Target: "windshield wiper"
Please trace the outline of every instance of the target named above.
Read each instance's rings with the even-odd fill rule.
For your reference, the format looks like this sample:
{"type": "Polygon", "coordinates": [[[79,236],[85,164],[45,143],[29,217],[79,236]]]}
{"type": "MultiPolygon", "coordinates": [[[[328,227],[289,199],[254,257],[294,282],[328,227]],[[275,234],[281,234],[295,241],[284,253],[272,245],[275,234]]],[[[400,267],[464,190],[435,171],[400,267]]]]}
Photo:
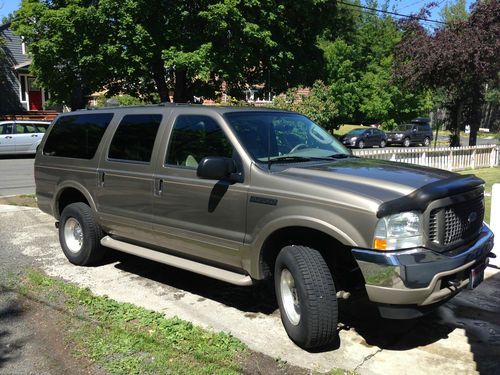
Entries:
{"type": "Polygon", "coordinates": [[[276,157],[269,160],[268,163],[269,165],[279,161],[280,162],[300,162],[311,161],[312,159],[313,158],[298,156],[279,156],[281,157],[276,157]]]}
{"type": "Polygon", "coordinates": [[[338,153],[330,155],[329,154],[328,158],[339,159],[351,157],[351,155],[349,154],[341,153],[338,153]]]}

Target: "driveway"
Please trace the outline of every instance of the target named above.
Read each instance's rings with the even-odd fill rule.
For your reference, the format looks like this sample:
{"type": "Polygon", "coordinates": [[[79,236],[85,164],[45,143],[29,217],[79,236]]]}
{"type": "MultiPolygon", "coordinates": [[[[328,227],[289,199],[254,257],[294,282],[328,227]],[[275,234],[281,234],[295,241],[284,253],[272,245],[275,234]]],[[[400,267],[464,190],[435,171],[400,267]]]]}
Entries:
{"type": "Polygon", "coordinates": [[[14,157],[0,156],[0,197],[4,196],[22,194],[31,194],[35,193],[34,172],[33,174],[34,160],[34,156],[24,156],[14,157]]]}
{"type": "Polygon", "coordinates": [[[243,341],[252,349],[314,371],[327,371],[333,368],[353,370],[360,374],[398,374],[405,373],[420,374],[437,373],[468,374],[500,374],[500,272],[496,269],[488,268],[487,279],[475,291],[465,291],[427,317],[410,321],[391,321],[378,318],[373,308],[365,300],[341,308],[340,344],[317,352],[306,352],[292,344],[282,327],[274,298],[262,287],[237,287],[184,271],[124,254],[111,253],[104,265],[97,267],[76,267],[67,262],[60,249],[53,219],[36,209],[15,208],[0,205],[0,259],[15,259],[16,255],[25,257],[48,274],[90,288],[94,293],[162,312],[168,317],[177,316],[207,328],[229,332],[243,341]]]}

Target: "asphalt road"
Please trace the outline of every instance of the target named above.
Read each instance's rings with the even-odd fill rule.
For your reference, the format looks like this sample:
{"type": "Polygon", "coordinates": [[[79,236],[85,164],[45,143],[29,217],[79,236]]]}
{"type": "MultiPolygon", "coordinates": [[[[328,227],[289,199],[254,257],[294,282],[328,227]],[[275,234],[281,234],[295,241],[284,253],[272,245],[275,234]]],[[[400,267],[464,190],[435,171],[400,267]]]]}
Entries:
{"type": "Polygon", "coordinates": [[[35,187],[33,167],[34,163],[34,156],[18,157],[14,157],[0,156],[0,197],[5,196],[23,194],[31,194],[35,193],[35,187]]]}
{"type": "MultiPolygon", "coordinates": [[[[410,373],[415,375],[432,373],[453,374],[500,374],[500,270],[488,268],[487,278],[476,290],[463,292],[431,314],[421,319],[406,321],[384,320],[378,317],[373,307],[365,301],[352,301],[347,305],[342,304],[340,320],[344,327],[339,331],[340,341],[337,345],[315,352],[307,352],[293,345],[284,332],[273,296],[262,287],[237,287],[188,272],[124,254],[110,253],[103,265],[96,267],[79,267],[71,265],[62,254],[54,225],[54,219],[36,209],[17,209],[0,205],[0,274],[16,268],[21,264],[29,264],[38,267],[51,276],[58,277],[119,301],[128,302],[163,313],[168,317],[176,316],[207,328],[230,333],[242,340],[252,349],[301,367],[322,372],[337,368],[352,370],[359,374],[381,374],[385,375],[410,373]]],[[[4,340],[8,339],[11,328],[5,325],[4,340]]]]}

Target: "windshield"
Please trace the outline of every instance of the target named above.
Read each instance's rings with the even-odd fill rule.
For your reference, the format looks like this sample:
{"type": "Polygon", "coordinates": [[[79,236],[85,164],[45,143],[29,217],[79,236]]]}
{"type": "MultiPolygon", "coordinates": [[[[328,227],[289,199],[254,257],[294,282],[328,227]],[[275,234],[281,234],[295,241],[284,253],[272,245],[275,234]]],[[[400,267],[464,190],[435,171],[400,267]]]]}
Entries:
{"type": "Polygon", "coordinates": [[[354,129],[348,132],[346,135],[351,136],[355,136],[363,134],[366,130],[367,129],[363,129],[359,128],[358,129],[354,129]]]}
{"type": "Polygon", "coordinates": [[[404,131],[411,130],[413,126],[412,124],[403,124],[405,125],[401,125],[395,126],[397,127],[393,130],[396,131],[404,131]]]}
{"type": "Polygon", "coordinates": [[[266,162],[272,160],[287,160],[297,162],[311,160],[317,158],[327,158],[340,155],[350,155],[349,151],[328,133],[305,116],[296,113],[278,112],[246,112],[238,112],[226,113],[225,117],[245,148],[255,161],[266,162]]]}

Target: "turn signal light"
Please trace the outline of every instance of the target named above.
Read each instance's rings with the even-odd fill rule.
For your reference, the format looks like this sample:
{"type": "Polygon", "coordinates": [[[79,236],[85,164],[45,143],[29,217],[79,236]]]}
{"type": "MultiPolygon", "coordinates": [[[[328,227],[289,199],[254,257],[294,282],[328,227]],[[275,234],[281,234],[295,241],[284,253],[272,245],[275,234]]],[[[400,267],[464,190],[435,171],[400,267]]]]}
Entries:
{"type": "Polygon", "coordinates": [[[385,239],[376,239],[378,238],[374,239],[373,247],[376,249],[381,250],[386,250],[387,248],[387,240],[385,239]]]}

